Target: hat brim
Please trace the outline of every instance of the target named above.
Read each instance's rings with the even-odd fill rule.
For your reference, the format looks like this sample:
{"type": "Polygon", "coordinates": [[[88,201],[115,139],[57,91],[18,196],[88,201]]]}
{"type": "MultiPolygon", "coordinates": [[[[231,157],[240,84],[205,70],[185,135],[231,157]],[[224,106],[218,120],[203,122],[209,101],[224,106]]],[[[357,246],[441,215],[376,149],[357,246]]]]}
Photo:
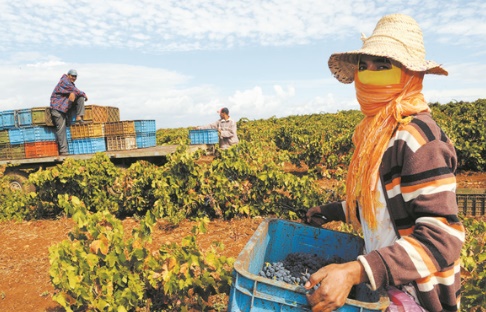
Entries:
{"type": "Polygon", "coordinates": [[[391,51],[373,51],[369,49],[361,49],[353,51],[341,53],[335,53],[331,55],[328,61],[328,65],[330,70],[336,79],[343,83],[348,84],[354,82],[354,75],[358,65],[358,60],[360,55],[368,55],[388,58],[397,62],[409,70],[419,72],[424,72],[427,74],[448,75],[447,71],[441,67],[441,65],[433,61],[418,61],[415,59],[405,59],[404,54],[394,53],[391,51]]]}

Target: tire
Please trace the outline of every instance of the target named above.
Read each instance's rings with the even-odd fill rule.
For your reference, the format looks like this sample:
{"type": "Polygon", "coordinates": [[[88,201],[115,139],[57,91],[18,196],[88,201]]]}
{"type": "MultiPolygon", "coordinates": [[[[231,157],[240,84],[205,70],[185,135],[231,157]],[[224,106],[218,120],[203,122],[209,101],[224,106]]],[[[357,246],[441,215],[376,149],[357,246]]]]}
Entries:
{"type": "Polygon", "coordinates": [[[4,174],[10,178],[10,189],[14,191],[21,191],[26,193],[35,192],[36,190],[35,186],[31,184],[28,180],[28,176],[27,174],[20,171],[11,171],[4,174]]]}

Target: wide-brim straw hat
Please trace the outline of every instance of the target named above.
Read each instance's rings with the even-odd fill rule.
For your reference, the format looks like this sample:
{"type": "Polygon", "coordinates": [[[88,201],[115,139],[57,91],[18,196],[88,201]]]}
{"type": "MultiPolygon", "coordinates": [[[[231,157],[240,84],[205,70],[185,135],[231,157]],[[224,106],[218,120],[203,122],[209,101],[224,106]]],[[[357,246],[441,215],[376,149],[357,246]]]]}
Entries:
{"type": "Polygon", "coordinates": [[[335,53],[331,55],[328,61],[329,68],[336,79],[343,83],[352,83],[354,80],[354,75],[357,68],[359,55],[367,55],[385,57],[396,61],[409,70],[428,74],[449,75],[437,62],[425,60],[425,49],[423,41],[423,34],[418,24],[412,17],[402,14],[391,14],[381,18],[377,24],[371,36],[367,38],[362,35],[363,45],[361,49],[353,51],[341,53],[335,53]]]}

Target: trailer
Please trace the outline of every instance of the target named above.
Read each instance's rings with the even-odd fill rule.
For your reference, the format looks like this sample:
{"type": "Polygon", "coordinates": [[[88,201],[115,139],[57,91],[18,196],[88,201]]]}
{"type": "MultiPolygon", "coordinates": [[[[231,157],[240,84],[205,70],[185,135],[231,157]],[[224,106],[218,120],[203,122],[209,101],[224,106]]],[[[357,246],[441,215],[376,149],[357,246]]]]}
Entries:
{"type": "MultiPolygon", "coordinates": [[[[36,171],[61,164],[67,158],[72,158],[82,160],[93,158],[94,154],[75,154],[71,155],[32,158],[12,159],[4,160],[0,159],[0,166],[6,165],[4,174],[11,177],[10,188],[17,190],[22,190],[26,192],[35,191],[35,187],[27,183],[29,174],[36,171]]],[[[136,161],[143,160],[150,162],[157,165],[163,165],[167,160],[167,156],[175,152],[179,145],[162,145],[158,146],[128,150],[112,151],[108,151],[104,152],[116,166],[127,167],[136,161]]],[[[187,146],[188,152],[194,152],[198,150],[204,150],[210,152],[214,150],[214,145],[210,144],[192,144],[187,146]]]]}

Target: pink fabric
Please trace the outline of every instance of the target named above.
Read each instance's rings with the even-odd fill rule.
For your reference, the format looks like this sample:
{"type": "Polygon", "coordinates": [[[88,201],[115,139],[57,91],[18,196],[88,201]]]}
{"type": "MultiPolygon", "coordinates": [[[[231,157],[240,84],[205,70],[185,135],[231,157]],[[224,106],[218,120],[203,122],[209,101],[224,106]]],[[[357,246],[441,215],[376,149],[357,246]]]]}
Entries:
{"type": "Polygon", "coordinates": [[[387,308],[386,312],[428,312],[418,305],[415,301],[412,296],[394,287],[387,288],[387,292],[391,302],[389,307],[387,308]]]}

